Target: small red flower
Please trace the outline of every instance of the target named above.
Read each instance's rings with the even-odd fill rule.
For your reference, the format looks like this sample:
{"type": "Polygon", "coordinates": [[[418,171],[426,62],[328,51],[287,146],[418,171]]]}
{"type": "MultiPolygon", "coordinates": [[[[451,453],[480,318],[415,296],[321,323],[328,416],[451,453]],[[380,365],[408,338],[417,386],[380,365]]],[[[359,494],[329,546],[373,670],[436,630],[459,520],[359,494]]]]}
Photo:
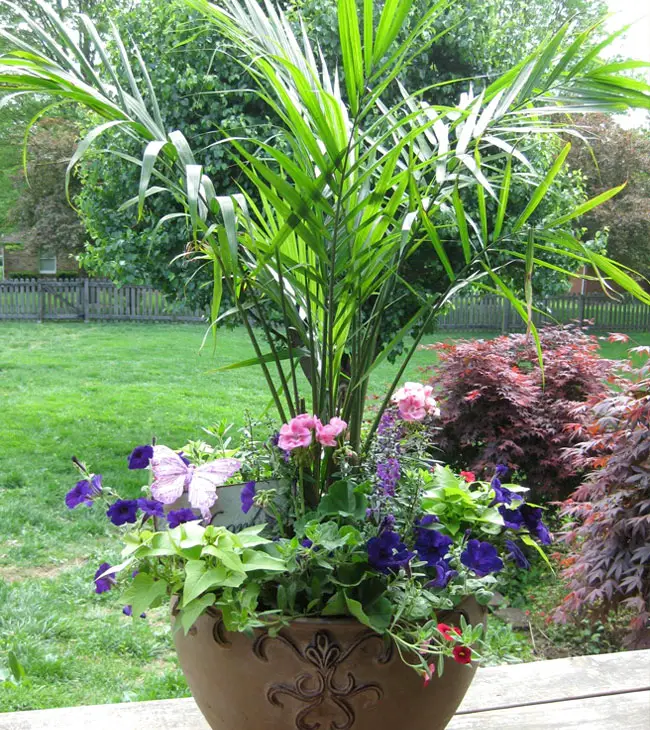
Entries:
{"type": "Polygon", "coordinates": [[[437,626],[438,631],[440,632],[445,639],[451,641],[454,637],[450,634],[453,632],[460,637],[461,633],[462,633],[458,627],[453,627],[443,623],[439,623],[437,626]]]}
{"type": "Polygon", "coordinates": [[[425,675],[423,679],[423,687],[427,687],[435,673],[436,669],[434,664],[430,664],[428,667],[428,671],[425,675]]]}
{"type": "Polygon", "coordinates": [[[471,484],[472,483],[476,481],[476,477],[474,473],[470,471],[460,471],[460,476],[464,478],[466,482],[471,484]]]}
{"type": "Polygon", "coordinates": [[[456,662],[462,664],[469,664],[471,661],[471,648],[466,646],[456,645],[453,650],[453,657],[456,662]]]}

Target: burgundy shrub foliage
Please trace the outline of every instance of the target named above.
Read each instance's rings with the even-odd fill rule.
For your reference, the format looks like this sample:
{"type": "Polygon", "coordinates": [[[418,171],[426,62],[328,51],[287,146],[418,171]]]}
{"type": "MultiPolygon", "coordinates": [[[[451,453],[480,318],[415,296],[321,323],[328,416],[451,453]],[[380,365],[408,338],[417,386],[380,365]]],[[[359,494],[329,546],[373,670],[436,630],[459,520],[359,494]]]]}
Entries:
{"type": "MultiPolygon", "coordinates": [[[[648,624],[650,617],[650,365],[647,359],[645,364],[628,372],[628,378],[619,392],[602,399],[590,398],[588,411],[590,419],[585,429],[585,441],[564,454],[568,463],[580,470],[590,470],[584,481],[563,505],[562,514],[571,520],[566,540],[572,551],[566,560],[563,574],[570,591],[555,613],[555,619],[564,622],[573,616],[588,613],[598,615],[620,607],[631,610],[630,631],[626,639],[629,646],[650,647],[648,624]]],[[[636,353],[647,352],[649,348],[636,348],[636,353]]]]}
{"type": "Polygon", "coordinates": [[[515,470],[537,498],[565,497],[578,485],[581,472],[574,464],[562,458],[562,450],[573,445],[580,439],[585,415],[575,411],[577,406],[592,397],[603,397],[607,391],[607,380],[612,377],[613,363],[598,356],[598,340],[575,325],[544,327],[539,332],[544,355],[544,384],[534,340],[523,334],[511,334],[488,340],[464,340],[425,346],[437,352],[441,362],[431,368],[433,375],[430,382],[434,386],[441,410],[441,429],[436,439],[447,461],[456,468],[468,469],[480,475],[491,474],[496,464],[504,464],[515,470]]]}

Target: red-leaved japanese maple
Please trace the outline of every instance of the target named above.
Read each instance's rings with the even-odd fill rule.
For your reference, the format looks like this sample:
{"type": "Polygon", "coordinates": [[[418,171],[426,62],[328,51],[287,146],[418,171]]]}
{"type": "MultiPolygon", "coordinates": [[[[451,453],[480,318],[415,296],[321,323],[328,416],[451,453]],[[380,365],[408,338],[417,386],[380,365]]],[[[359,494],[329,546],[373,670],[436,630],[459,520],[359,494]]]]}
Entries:
{"type": "Polygon", "coordinates": [[[619,392],[603,399],[590,399],[589,408],[590,419],[585,430],[587,440],[565,453],[568,463],[578,470],[591,470],[583,482],[563,505],[562,514],[572,520],[565,539],[571,548],[563,574],[570,591],[555,613],[556,620],[565,622],[572,616],[588,613],[601,614],[620,607],[633,611],[627,643],[634,646],[650,646],[648,623],[650,616],[650,366],[647,360],[644,365],[628,373],[629,380],[619,392]]]}
{"type": "Polygon", "coordinates": [[[490,474],[496,464],[502,463],[514,469],[536,497],[554,498],[567,496],[578,484],[581,471],[561,457],[562,450],[574,444],[580,437],[583,415],[575,412],[576,406],[593,396],[603,397],[607,391],[606,381],[612,374],[613,363],[598,356],[598,340],[575,325],[544,327],[540,332],[544,366],[544,382],[533,338],[522,334],[512,334],[488,340],[465,340],[428,346],[437,352],[440,362],[431,368],[433,376],[430,382],[434,385],[441,410],[441,430],[436,439],[447,461],[456,468],[468,469],[482,475],[490,474]]]}

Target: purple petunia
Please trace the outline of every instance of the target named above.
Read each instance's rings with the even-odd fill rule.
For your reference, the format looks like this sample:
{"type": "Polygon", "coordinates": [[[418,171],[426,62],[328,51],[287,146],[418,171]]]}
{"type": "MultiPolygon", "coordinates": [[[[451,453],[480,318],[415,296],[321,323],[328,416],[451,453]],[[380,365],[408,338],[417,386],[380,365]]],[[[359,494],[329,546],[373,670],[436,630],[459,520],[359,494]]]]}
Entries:
{"type": "Polygon", "coordinates": [[[509,529],[518,530],[523,527],[524,521],[520,508],[510,509],[504,506],[498,508],[500,513],[504,520],[504,526],[509,529]]]}
{"type": "Polygon", "coordinates": [[[425,585],[426,588],[445,588],[453,578],[457,577],[458,573],[456,570],[452,570],[448,562],[444,559],[432,566],[436,572],[436,577],[425,585]]]}
{"type": "Polygon", "coordinates": [[[384,462],[379,462],[376,468],[376,472],[379,484],[385,496],[394,496],[397,483],[400,477],[400,465],[398,459],[390,457],[384,462]]]}
{"type": "Polygon", "coordinates": [[[308,538],[304,538],[304,539],[300,541],[300,545],[304,548],[309,549],[313,547],[313,542],[308,538]]]}
{"type": "Polygon", "coordinates": [[[522,497],[503,486],[499,478],[496,475],[492,480],[491,485],[490,485],[495,494],[494,498],[490,505],[493,506],[496,504],[510,504],[513,500],[522,500],[522,497]]]}
{"type": "Polygon", "coordinates": [[[102,492],[102,479],[101,475],[93,475],[90,480],[81,480],[65,495],[65,504],[69,509],[73,509],[81,504],[92,505],[92,498],[102,492]]]}
{"type": "Polygon", "coordinates": [[[487,542],[482,542],[477,539],[472,539],[468,541],[465,549],[461,554],[461,562],[478,576],[483,577],[491,573],[497,572],[503,569],[504,565],[494,546],[487,542]]]}
{"type": "Polygon", "coordinates": [[[152,499],[140,498],[137,501],[138,508],[148,517],[164,517],[164,508],[162,503],[152,499]]]}
{"type": "Polygon", "coordinates": [[[92,493],[92,489],[88,480],[81,480],[65,495],[65,505],[70,509],[74,509],[81,504],[92,505],[92,501],[91,497],[92,493]]]}
{"type": "Polygon", "coordinates": [[[240,493],[241,507],[243,513],[247,514],[253,506],[256,493],[256,481],[250,481],[245,484],[240,493]]]}
{"type": "Polygon", "coordinates": [[[127,523],[135,523],[137,519],[138,500],[118,500],[109,507],[106,513],[112,523],[117,526],[120,526],[127,523]]]}
{"type": "Polygon", "coordinates": [[[542,521],[542,512],[541,508],[534,508],[526,504],[520,506],[520,511],[524,524],[532,535],[536,537],[542,544],[547,545],[551,544],[552,540],[551,534],[546,526],[542,521]]]}
{"type": "Polygon", "coordinates": [[[402,542],[398,533],[388,530],[384,530],[379,536],[371,538],[367,544],[367,548],[370,565],[380,572],[385,573],[392,571],[398,571],[400,568],[405,567],[414,555],[414,553],[410,552],[402,542]]]}
{"type": "MultiPolygon", "coordinates": [[[[419,558],[425,562],[428,566],[432,567],[444,559],[454,541],[449,537],[436,530],[420,526],[416,528],[416,536],[414,548],[419,558]]],[[[422,525],[422,520],[419,524],[422,525]]]]}
{"type": "Polygon", "coordinates": [[[430,514],[426,514],[416,522],[416,527],[427,527],[440,522],[439,518],[436,515],[430,514]]]}
{"type": "Polygon", "coordinates": [[[114,576],[111,574],[106,576],[100,577],[104,573],[112,567],[109,563],[102,563],[99,567],[94,576],[95,592],[99,594],[109,591],[116,583],[114,576]]]}
{"type": "Polygon", "coordinates": [[[143,445],[135,447],[128,458],[128,468],[131,470],[144,469],[148,467],[151,459],[153,458],[153,447],[150,445],[143,445]]]}
{"type": "Polygon", "coordinates": [[[512,540],[506,540],[505,545],[508,551],[508,558],[514,561],[518,567],[527,570],[530,568],[530,564],[520,547],[512,540]]]}
{"type": "Polygon", "coordinates": [[[190,508],[184,508],[182,509],[169,511],[167,514],[167,518],[170,529],[176,528],[181,524],[200,519],[190,508]]]}
{"type": "MultiPolygon", "coordinates": [[[[122,611],[124,615],[131,617],[132,615],[132,607],[131,605],[127,605],[123,607],[122,611]]],[[[146,614],[144,612],[140,614],[140,618],[144,619],[146,618],[146,614]]]]}

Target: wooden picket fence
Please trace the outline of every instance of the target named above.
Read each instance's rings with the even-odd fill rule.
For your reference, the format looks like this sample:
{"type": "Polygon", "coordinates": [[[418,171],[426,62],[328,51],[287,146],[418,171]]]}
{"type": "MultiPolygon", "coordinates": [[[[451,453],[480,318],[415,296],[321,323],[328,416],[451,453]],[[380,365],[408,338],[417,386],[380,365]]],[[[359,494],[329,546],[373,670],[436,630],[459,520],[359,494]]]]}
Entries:
{"type": "MultiPolygon", "coordinates": [[[[74,279],[57,281],[37,279],[0,280],[0,319],[37,320],[81,320],[206,322],[208,313],[190,309],[182,302],[175,302],[149,286],[128,286],[118,287],[109,281],[86,279],[74,279]]],[[[557,295],[537,302],[533,318],[537,326],[547,323],[592,322],[591,329],[601,332],[650,332],[650,307],[628,297],[619,301],[595,294],[583,295],[557,295]]],[[[523,331],[524,324],[506,299],[492,295],[478,296],[471,295],[457,298],[436,320],[435,329],[460,331],[483,330],[510,332],[523,331]]]]}
{"type": "MultiPolygon", "coordinates": [[[[599,332],[650,332],[650,307],[631,297],[626,297],[616,300],[597,294],[577,295],[571,294],[551,296],[535,302],[533,321],[536,326],[555,323],[566,324],[574,322],[589,324],[591,330],[599,332]]],[[[486,330],[506,332],[525,331],[525,324],[507,299],[492,295],[459,297],[436,319],[435,330],[486,330]]]]}
{"type": "Polygon", "coordinates": [[[181,302],[175,302],[149,286],[128,286],[118,287],[109,281],[86,279],[48,280],[39,279],[0,280],[0,319],[37,320],[74,320],[83,321],[100,320],[123,321],[162,321],[195,322],[207,321],[205,312],[190,309],[181,302]]]}

